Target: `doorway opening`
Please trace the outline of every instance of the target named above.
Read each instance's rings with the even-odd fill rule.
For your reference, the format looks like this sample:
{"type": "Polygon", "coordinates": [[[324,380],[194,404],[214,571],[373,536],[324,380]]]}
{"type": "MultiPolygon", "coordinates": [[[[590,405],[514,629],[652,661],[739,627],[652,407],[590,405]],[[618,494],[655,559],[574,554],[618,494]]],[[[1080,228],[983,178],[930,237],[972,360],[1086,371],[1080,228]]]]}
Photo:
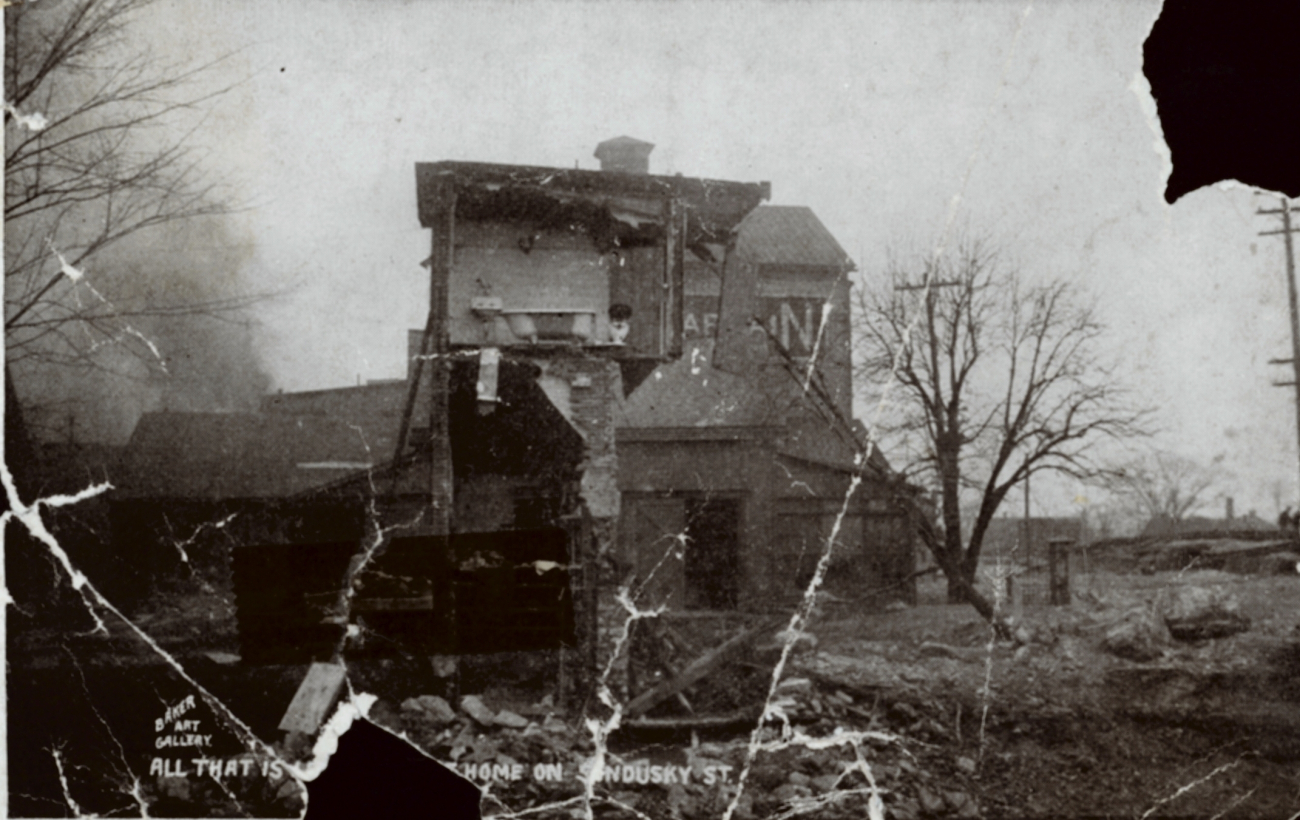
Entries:
{"type": "Polygon", "coordinates": [[[706,610],[734,610],[737,606],[738,594],[740,499],[688,498],[686,502],[686,529],[687,543],[684,567],[686,602],[687,609],[706,610]]]}

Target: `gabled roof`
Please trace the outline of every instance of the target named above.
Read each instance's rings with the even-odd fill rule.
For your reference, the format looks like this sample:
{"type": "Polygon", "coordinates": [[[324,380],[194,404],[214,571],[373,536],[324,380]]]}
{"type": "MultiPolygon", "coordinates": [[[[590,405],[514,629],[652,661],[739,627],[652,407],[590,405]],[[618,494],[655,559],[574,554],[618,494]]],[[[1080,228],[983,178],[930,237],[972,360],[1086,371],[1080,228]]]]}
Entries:
{"type": "Polygon", "coordinates": [[[853,270],[855,264],[810,208],[803,206],[780,206],[764,205],[753,210],[740,225],[738,230],[737,251],[754,264],[825,267],[845,271],[853,270]]]}
{"type": "MultiPolygon", "coordinates": [[[[778,450],[785,455],[848,472],[855,471],[856,449],[851,439],[838,433],[827,420],[819,416],[799,385],[782,366],[765,367],[748,376],[735,375],[711,367],[707,343],[676,362],[661,365],[630,394],[617,413],[616,428],[629,440],[651,440],[643,431],[656,430],[714,429],[722,437],[734,437],[734,428],[781,429],[785,432],[778,450]]],[[[880,472],[890,473],[890,465],[879,448],[873,448],[869,463],[880,472]]],[[[855,432],[863,440],[865,430],[855,432]]]]}
{"type": "Polygon", "coordinates": [[[260,412],[277,414],[324,416],[354,427],[372,449],[391,456],[402,413],[408,398],[408,382],[403,379],[347,387],[264,395],[260,404],[260,412]]]}
{"type": "Polygon", "coordinates": [[[626,152],[633,152],[648,155],[655,145],[649,142],[624,135],[603,141],[597,145],[593,155],[598,159],[605,160],[610,157],[626,152]]]}
{"type": "Polygon", "coordinates": [[[158,412],[142,416],[113,474],[114,498],[159,498],[209,500],[288,497],[367,469],[392,454],[371,451],[359,433],[342,420],[317,415],[197,413],[158,412]]]}
{"type": "MultiPolygon", "coordinates": [[[[845,472],[856,472],[859,468],[857,457],[860,442],[866,442],[865,429],[860,432],[855,428],[852,434],[837,429],[827,420],[806,412],[788,418],[787,434],[779,451],[782,455],[825,466],[845,472]],[[858,442],[849,437],[855,434],[858,442]]],[[[878,446],[872,446],[868,455],[868,464],[878,473],[888,475],[893,473],[888,461],[878,446]]],[[[855,423],[854,428],[862,427],[855,423]]]]}

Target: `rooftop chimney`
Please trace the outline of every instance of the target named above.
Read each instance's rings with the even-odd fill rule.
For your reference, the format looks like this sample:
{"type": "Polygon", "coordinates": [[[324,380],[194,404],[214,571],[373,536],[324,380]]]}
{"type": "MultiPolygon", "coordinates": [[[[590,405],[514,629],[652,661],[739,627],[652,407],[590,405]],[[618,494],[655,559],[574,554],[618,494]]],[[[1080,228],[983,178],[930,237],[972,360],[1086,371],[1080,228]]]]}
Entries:
{"type": "Polygon", "coordinates": [[[593,154],[601,163],[601,170],[615,172],[639,174],[649,174],[649,156],[655,145],[626,136],[620,136],[600,143],[593,154]]]}

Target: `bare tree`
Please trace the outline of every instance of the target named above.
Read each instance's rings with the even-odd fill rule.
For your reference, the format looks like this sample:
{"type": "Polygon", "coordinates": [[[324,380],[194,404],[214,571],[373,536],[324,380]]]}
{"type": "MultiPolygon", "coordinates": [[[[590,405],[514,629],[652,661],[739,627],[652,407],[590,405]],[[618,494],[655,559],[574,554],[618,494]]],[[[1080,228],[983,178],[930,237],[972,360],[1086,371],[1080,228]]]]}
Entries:
{"type": "Polygon", "coordinates": [[[1129,462],[1102,476],[1102,484],[1115,495],[1150,518],[1158,518],[1176,522],[1199,509],[1206,500],[1206,494],[1215,486],[1218,476],[1214,471],[1193,460],[1165,452],[1155,452],[1129,462]]]}
{"type": "Polygon", "coordinates": [[[190,146],[194,128],[193,114],[229,87],[201,89],[214,65],[174,65],[158,60],[131,35],[132,17],[152,0],[68,0],[64,2],[16,3],[5,7],[5,336],[11,362],[35,359],[62,366],[93,363],[91,353],[106,344],[125,347],[148,359],[162,356],[131,321],[135,317],[226,313],[248,304],[250,298],[212,295],[173,297],[131,285],[132,270],[106,271],[105,250],[143,231],[198,217],[225,213],[228,207],[205,178],[190,146]]]}
{"type": "Polygon", "coordinates": [[[1009,492],[1037,472],[1052,471],[1085,479],[1102,469],[1089,458],[1090,447],[1103,438],[1127,438],[1142,433],[1145,411],[1134,408],[1095,349],[1105,331],[1094,310],[1070,282],[1059,280],[1029,285],[1005,266],[988,241],[971,240],[947,254],[935,254],[909,264],[892,262],[886,275],[857,294],[859,384],[887,388],[882,432],[913,441],[914,462],[900,467],[913,479],[937,488],[940,526],[923,525],[921,535],[948,579],[950,601],[969,600],[988,617],[989,604],[973,592],[985,531],[1009,492]],[[974,496],[974,517],[963,539],[963,494],[974,496]]]}

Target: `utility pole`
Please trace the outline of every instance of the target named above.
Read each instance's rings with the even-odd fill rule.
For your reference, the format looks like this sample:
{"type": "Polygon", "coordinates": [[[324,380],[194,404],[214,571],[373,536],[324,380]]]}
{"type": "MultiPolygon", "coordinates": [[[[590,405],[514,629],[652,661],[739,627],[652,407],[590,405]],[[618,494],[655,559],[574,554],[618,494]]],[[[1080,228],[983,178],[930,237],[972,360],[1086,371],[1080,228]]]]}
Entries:
{"type": "Polygon", "coordinates": [[[1023,535],[1025,566],[1027,571],[1032,571],[1031,560],[1031,524],[1030,501],[1030,475],[1026,473],[1024,485],[1023,502],[1024,508],[1023,535]]]}
{"type": "Polygon", "coordinates": [[[936,345],[934,322],[934,297],[936,288],[962,286],[962,282],[954,280],[934,282],[930,281],[927,273],[920,284],[912,284],[898,285],[894,286],[894,291],[926,291],[927,326],[932,352],[936,345]]]}
{"type": "Polygon", "coordinates": [[[1283,229],[1259,232],[1261,236],[1281,234],[1284,239],[1286,259],[1286,276],[1288,292],[1291,327],[1292,357],[1288,359],[1278,359],[1270,360],[1270,364],[1281,364],[1290,363],[1293,368],[1293,379],[1289,382],[1275,382],[1275,386],[1290,386],[1295,388],[1296,408],[1297,446],[1300,447],[1300,308],[1298,302],[1292,234],[1300,230],[1292,227],[1291,216],[1292,210],[1288,199],[1284,196],[1280,198],[1281,207],[1277,209],[1258,209],[1257,213],[1263,215],[1281,215],[1283,229]]]}

